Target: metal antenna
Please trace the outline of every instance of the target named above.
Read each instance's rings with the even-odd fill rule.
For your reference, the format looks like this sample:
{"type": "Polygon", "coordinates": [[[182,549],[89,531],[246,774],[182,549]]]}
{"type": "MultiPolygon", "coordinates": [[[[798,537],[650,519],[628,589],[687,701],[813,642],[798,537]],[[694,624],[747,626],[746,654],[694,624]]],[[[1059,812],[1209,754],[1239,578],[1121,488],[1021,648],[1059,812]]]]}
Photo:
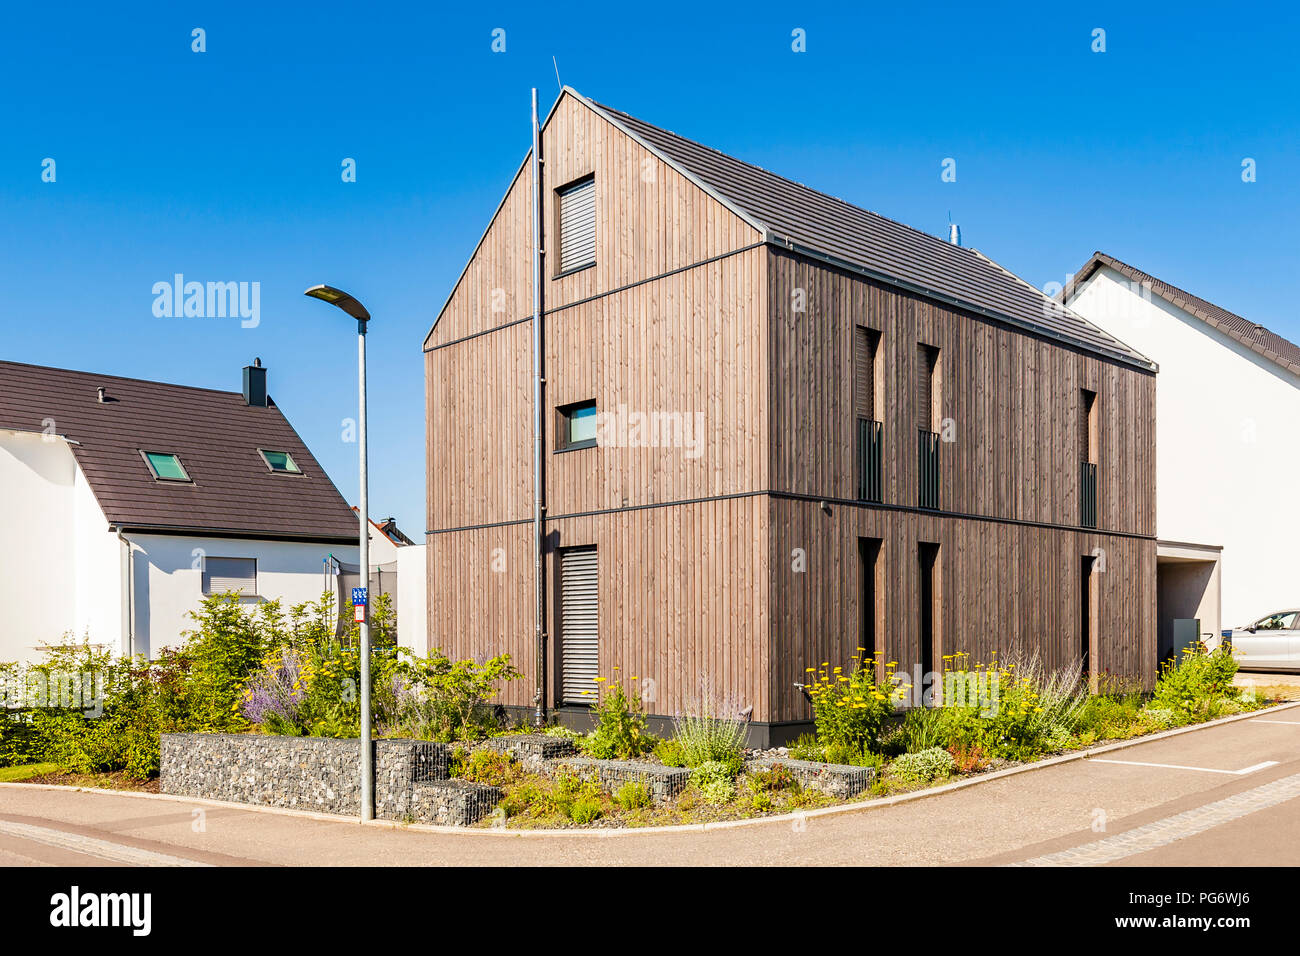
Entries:
{"type": "Polygon", "coordinates": [[[553,56],[553,64],[555,71],[557,81],[557,85],[562,93],[563,90],[563,85],[560,79],[560,75],[558,69],[558,64],[554,55],[553,56]]]}

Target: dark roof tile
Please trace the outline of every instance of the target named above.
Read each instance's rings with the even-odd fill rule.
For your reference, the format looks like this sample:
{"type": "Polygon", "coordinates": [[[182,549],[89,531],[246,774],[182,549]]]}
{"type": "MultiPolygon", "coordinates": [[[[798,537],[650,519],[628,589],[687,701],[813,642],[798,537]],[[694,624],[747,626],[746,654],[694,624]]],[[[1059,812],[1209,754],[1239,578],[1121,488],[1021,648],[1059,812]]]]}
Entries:
{"type": "Polygon", "coordinates": [[[0,361],[0,429],[40,433],[51,420],[50,430],[72,441],[74,454],[109,524],[142,530],[347,541],[358,536],[357,519],[328,476],[272,400],[266,408],[245,405],[242,394],[0,361]],[[139,453],[143,450],[178,454],[193,483],[156,481],[139,453]],[[288,450],[303,472],[301,477],[271,473],[256,449],[288,450]],[[101,405],[96,396],[103,385],[109,400],[101,405]]]}
{"type": "Polygon", "coordinates": [[[616,110],[584,99],[588,105],[631,134],[750,221],[778,245],[788,243],[888,281],[1104,355],[1153,370],[1151,361],[972,248],[961,247],[812,189],[616,110]]]}

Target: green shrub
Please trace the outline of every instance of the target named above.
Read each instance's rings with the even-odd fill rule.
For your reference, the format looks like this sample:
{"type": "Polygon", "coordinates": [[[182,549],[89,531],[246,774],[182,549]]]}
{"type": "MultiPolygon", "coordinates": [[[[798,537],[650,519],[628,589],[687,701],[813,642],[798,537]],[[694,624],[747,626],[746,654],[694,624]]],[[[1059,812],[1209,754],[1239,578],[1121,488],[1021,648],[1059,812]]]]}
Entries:
{"type": "Polygon", "coordinates": [[[889,769],[893,775],[904,780],[926,782],[944,778],[952,773],[955,763],[952,755],[945,750],[938,747],[934,747],[922,751],[904,754],[894,760],[889,769]]]}
{"type": "Polygon", "coordinates": [[[598,798],[583,796],[574,801],[570,809],[570,817],[575,824],[586,824],[599,818],[603,812],[602,805],[598,798]]]}
{"type": "Polygon", "coordinates": [[[651,795],[649,787],[645,783],[634,781],[625,782],[613,796],[614,802],[624,810],[635,810],[649,806],[651,802],[651,795]]]}
{"type": "Polygon", "coordinates": [[[486,748],[481,748],[466,754],[460,747],[453,753],[451,770],[452,776],[482,784],[499,787],[512,783],[520,777],[520,770],[516,761],[508,754],[486,748]]]}
{"type": "Polygon", "coordinates": [[[946,748],[967,742],[967,738],[982,736],[982,729],[976,724],[977,714],[973,708],[949,706],[932,707],[913,707],[904,714],[896,734],[888,740],[892,747],[901,753],[914,753],[935,748],[946,748]]]}
{"type": "Polygon", "coordinates": [[[721,804],[729,802],[736,797],[735,777],[737,773],[732,767],[722,761],[706,761],[692,770],[691,782],[699,790],[706,802],[713,804],[721,804]]]}
{"type": "Polygon", "coordinates": [[[385,668],[375,686],[392,692],[391,734],[445,742],[485,738],[501,727],[491,702],[500,692],[499,685],[522,678],[507,653],[493,657],[480,664],[471,659],[453,661],[436,648],[425,657],[385,668]]]}
{"type": "Polygon", "coordinates": [[[1237,698],[1241,691],[1232,684],[1239,665],[1225,645],[1209,653],[1199,646],[1185,649],[1180,659],[1165,665],[1162,669],[1151,699],[1151,707],[1173,711],[1180,723],[1194,722],[1218,716],[1224,711],[1226,702],[1237,698]]]}
{"type": "Polygon", "coordinates": [[[653,752],[663,765],[673,767],[687,767],[686,758],[680,743],[676,740],[670,738],[659,741],[656,745],[653,752]]]}
{"type": "Polygon", "coordinates": [[[812,701],[817,740],[823,747],[834,745],[861,753],[876,749],[881,728],[892,712],[900,691],[888,686],[878,686],[875,679],[874,661],[867,659],[856,662],[850,675],[844,677],[841,666],[829,671],[826,662],[819,669],[807,668],[814,676],[806,689],[812,701]]]}
{"type": "MultiPolygon", "coordinates": [[[[639,696],[627,694],[621,684],[615,683],[599,695],[593,710],[595,727],[579,744],[589,756],[600,759],[629,759],[641,756],[653,750],[659,739],[647,732],[647,721],[642,709],[639,696]]],[[[605,683],[603,678],[597,678],[601,686],[605,683]]]]}
{"type": "Polygon", "coordinates": [[[788,749],[792,759],[820,762],[825,761],[824,749],[813,734],[805,733],[800,735],[788,749]]]}
{"type": "Polygon", "coordinates": [[[706,690],[701,694],[701,698],[674,721],[674,740],[680,748],[685,766],[696,767],[710,761],[717,761],[743,768],[747,731],[746,722],[735,715],[736,707],[714,700],[706,690]]]}

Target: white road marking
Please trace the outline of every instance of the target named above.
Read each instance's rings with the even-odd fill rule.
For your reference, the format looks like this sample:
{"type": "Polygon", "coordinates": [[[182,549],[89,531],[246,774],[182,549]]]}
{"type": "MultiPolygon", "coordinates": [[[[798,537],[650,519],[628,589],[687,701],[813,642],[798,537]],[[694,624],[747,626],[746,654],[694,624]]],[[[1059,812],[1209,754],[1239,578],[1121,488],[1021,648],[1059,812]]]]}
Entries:
{"type": "Polygon", "coordinates": [[[1093,762],[1171,769],[1176,769],[1232,775],[1243,775],[1277,765],[1278,761],[1265,761],[1240,770],[1229,770],[1180,765],[1099,758],[1091,758],[1093,762]]]}
{"type": "Polygon", "coordinates": [[[1253,723],[1261,723],[1278,724],[1300,726],[1300,721],[1291,721],[1264,719],[1260,718],[1249,721],[1253,723]]]}
{"type": "Polygon", "coordinates": [[[1010,866],[1094,866],[1114,862],[1136,854],[1143,853],[1198,834],[1222,824],[1277,805],[1300,796],[1300,775],[1293,775],[1191,810],[1119,834],[1066,850],[1029,859],[1010,866]]]}
{"type": "Polygon", "coordinates": [[[195,867],[211,865],[201,862],[60,830],[15,822],[0,820],[0,833],[119,863],[144,866],[174,866],[195,867]]]}

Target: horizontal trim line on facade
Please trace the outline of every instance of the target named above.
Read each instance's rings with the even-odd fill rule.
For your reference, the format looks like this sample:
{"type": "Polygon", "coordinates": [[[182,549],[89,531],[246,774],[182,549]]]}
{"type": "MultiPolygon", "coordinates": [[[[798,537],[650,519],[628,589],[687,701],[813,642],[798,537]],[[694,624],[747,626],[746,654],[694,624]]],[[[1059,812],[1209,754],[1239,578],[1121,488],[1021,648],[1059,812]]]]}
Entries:
{"type": "MultiPolygon", "coordinates": [[[[926,509],[918,507],[772,490],[755,491],[595,510],[546,517],[543,522],[550,522],[659,508],[674,507],[763,496],[783,500],[793,500],[836,505],[902,513],[910,513],[941,518],[995,523],[1104,536],[1156,541],[1155,535],[1035,521],[1005,517],[926,509]]],[[[532,523],[533,519],[525,518],[483,524],[426,530],[425,536],[497,528],[532,523]]]]}
{"type": "Polygon", "coordinates": [[[223,529],[138,525],[110,524],[109,530],[126,534],[134,534],[187,537],[202,537],[247,540],[261,540],[285,542],[348,545],[359,545],[359,529],[357,536],[351,537],[280,533],[223,529]]]}
{"type": "MultiPolygon", "coordinates": [[[[661,274],[644,278],[617,288],[602,292],[549,309],[543,310],[543,317],[559,314],[565,310],[580,306],[604,297],[615,295],[642,285],[668,278],[693,269],[709,265],[723,260],[765,246],[765,242],[759,241],[709,258],[685,265],[661,274]]],[[[533,317],[530,312],[527,316],[506,322],[500,325],[432,346],[425,346],[422,350],[426,353],[455,345],[498,331],[504,330],[531,321],[533,317]]]]}

